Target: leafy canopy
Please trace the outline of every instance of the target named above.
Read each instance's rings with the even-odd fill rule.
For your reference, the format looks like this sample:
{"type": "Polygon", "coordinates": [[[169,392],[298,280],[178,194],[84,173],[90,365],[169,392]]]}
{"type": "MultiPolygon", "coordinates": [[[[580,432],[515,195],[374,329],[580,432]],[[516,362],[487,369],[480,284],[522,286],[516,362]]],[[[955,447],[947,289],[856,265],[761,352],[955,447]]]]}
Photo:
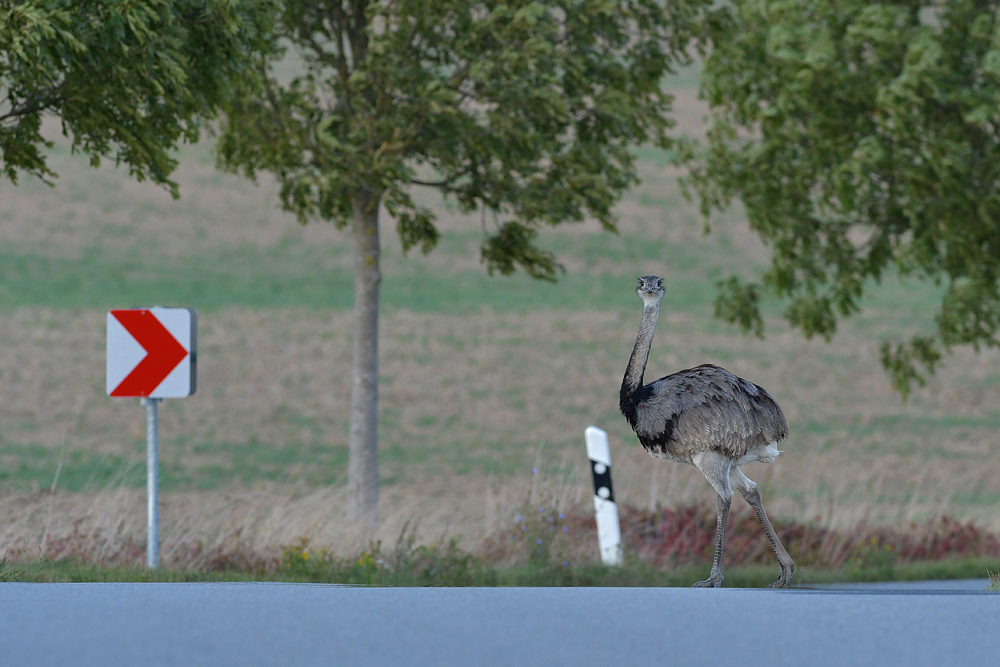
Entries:
{"type": "Polygon", "coordinates": [[[727,19],[711,26],[712,52],[705,65],[702,88],[713,114],[705,152],[688,156],[705,215],[736,197],[744,203],[751,227],[772,249],[772,260],[760,286],[733,278],[721,282],[717,313],[759,334],[763,329],[758,307],[762,288],[789,300],[784,316],[807,336],[832,336],[839,318],[856,312],[861,295],[889,272],[946,285],[933,333],[882,343],[882,362],[903,395],[939,363],[943,353],[953,345],[997,346],[1000,315],[1000,25],[997,1],[875,2],[868,0],[736,0],[727,19]]]}
{"type": "Polygon", "coordinates": [[[272,171],[280,181],[283,206],[304,221],[317,217],[344,226],[352,220],[352,199],[364,192],[383,202],[395,220],[404,248],[431,251],[438,238],[434,214],[411,197],[412,185],[436,186],[463,212],[481,211],[487,235],[480,250],[490,272],[511,273],[518,265],[535,277],[551,279],[559,268],[551,254],[534,245],[538,226],[595,217],[607,230],[615,230],[612,206],[622,192],[637,181],[631,146],[646,143],[669,146],[671,96],[660,89],[661,79],[675,63],[688,61],[687,48],[707,3],[702,0],[663,3],[657,0],[559,0],[550,2],[481,0],[288,1],[278,33],[303,61],[304,73],[282,82],[270,67],[282,51],[267,52],[256,62],[264,82],[259,88],[245,88],[231,106],[218,143],[219,164],[252,177],[260,170],[272,171]]]}
{"type": "Polygon", "coordinates": [[[66,0],[0,0],[0,173],[15,183],[20,171],[44,178],[56,176],[47,165],[44,150],[52,145],[41,135],[43,115],[52,113],[61,119],[63,133],[72,136],[72,148],[89,154],[94,167],[105,157],[113,156],[116,164],[126,164],[135,177],[166,185],[176,197],[178,187],[168,179],[177,162],[168,153],[179,140],[196,141],[202,118],[211,117],[227,94],[233,79],[246,75],[251,53],[267,41],[267,31],[275,13],[270,0],[91,0],[82,3],[66,0]]]}

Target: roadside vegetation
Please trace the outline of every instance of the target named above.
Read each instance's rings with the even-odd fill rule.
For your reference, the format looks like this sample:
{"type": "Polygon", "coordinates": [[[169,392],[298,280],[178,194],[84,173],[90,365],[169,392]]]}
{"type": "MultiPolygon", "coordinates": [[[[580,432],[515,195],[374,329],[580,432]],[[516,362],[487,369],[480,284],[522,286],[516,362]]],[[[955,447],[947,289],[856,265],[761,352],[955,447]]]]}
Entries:
{"type": "MultiPolygon", "coordinates": [[[[594,518],[583,507],[567,513],[529,505],[471,550],[463,549],[455,539],[420,540],[416,530],[406,523],[393,544],[374,542],[352,554],[339,554],[304,537],[276,551],[256,551],[237,540],[210,549],[193,542],[181,554],[174,554],[168,567],[150,571],[144,567],[145,547],[136,541],[110,545],[94,535],[79,534],[47,542],[39,553],[10,552],[0,567],[0,581],[277,581],[389,586],[686,586],[699,579],[711,559],[715,516],[708,502],[674,509],[661,508],[651,512],[628,506],[621,508],[625,563],[619,567],[604,567],[597,558],[594,518]]],[[[849,530],[837,530],[791,521],[776,521],[776,528],[797,562],[796,585],[835,582],[975,578],[989,574],[994,590],[999,582],[990,569],[1000,564],[1000,536],[943,516],[929,521],[891,528],[860,524],[849,530]]],[[[741,511],[730,519],[726,587],[763,587],[772,582],[775,574],[770,548],[749,511],[741,511]]]]}

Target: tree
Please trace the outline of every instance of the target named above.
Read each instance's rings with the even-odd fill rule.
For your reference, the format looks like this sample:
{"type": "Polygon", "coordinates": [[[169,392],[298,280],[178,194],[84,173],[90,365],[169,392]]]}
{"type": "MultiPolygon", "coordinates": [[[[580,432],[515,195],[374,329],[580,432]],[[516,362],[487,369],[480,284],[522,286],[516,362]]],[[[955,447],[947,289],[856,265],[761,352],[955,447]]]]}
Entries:
{"type": "Polygon", "coordinates": [[[76,3],[63,0],[0,0],[0,172],[15,184],[21,171],[45,179],[56,176],[47,165],[44,150],[52,145],[40,133],[44,114],[59,116],[64,134],[72,136],[72,148],[89,154],[94,167],[111,155],[117,164],[126,164],[138,181],[149,179],[168,188],[177,197],[177,186],[168,178],[176,164],[169,151],[181,140],[197,141],[203,119],[213,117],[237,77],[252,75],[250,54],[268,43],[267,31],[274,19],[274,6],[270,0],[137,0],[130,2],[99,0],[76,3]]]}
{"type": "Polygon", "coordinates": [[[934,332],[882,343],[881,357],[895,387],[904,395],[939,364],[944,353],[957,344],[996,347],[1000,310],[1000,28],[997,2],[911,0],[898,2],[855,0],[786,1],[736,0],[725,20],[716,20],[711,29],[712,52],[705,63],[701,88],[712,109],[706,151],[688,154],[692,185],[699,191],[704,214],[737,198],[745,205],[750,226],[772,250],[771,264],[760,283],[746,283],[737,278],[721,281],[716,313],[759,335],[763,329],[758,303],[764,290],[790,300],[784,316],[807,336],[832,336],[839,318],[856,313],[861,296],[890,272],[945,285],[934,332]]]}
{"type": "Polygon", "coordinates": [[[520,267],[536,278],[552,280],[560,268],[553,255],[535,244],[538,227],[593,217],[608,231],[616,230],[612,207],[622,192],[637,181],[631,146],[648,142],[669,147],[671,96],[661,90],[661,80],[674,63],[687,61],[686,49],[706,3],[701,0],[662,3],[657,0],[560,0],[553,2],[481,0],[288,1],[278,33],[301,57],[304,73],[283,84],[267,69],[279,51],[258,60],[263,86],[246,89],[229,108],[217,146],[220,165],[253,178],[260,169],[272,172],[279,182],[282,206],[303,221],[319,218],[351,230],[355,255],[354,352],[352,375],[348,481],[356,519],[370,529],[377,523],[377,323],[379,284],[379,204],[393,216],[404,249],[432,250],[439,236],[432,211],[413,202],[410,186],[436,187],[463,212],[480,211],[490,229],[480,250],[489,273],[507,274],[520,267]]]}

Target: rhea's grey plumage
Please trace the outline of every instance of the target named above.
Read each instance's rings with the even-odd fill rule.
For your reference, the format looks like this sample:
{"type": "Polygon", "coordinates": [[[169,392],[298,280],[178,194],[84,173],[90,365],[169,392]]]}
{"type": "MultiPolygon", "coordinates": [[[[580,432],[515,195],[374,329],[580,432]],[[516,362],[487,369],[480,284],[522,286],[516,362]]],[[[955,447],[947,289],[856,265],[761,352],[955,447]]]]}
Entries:
{"type": "Polygon", "coordinates": [[[662,279],[656,276],[640,277],[637,292],[645,304],[639,331],[628,363],[620,391],[620,410],[652,457],[694,465],[701,471],[716,490],[718,515],[715,556],[710,578],[695,585],[720,587],[722,580],[722,554],[732,490],[735,486],[753,508],[773,547],[782,570],[780,578],[772,586],[781,587],[789,585],[795,566],[779,540],[764,511],[756,486],[738,467],[753,461],[772,463],[778,455],[777,443],[788,436],[788,426],[780,407],[766,390],[718,366],[707,364],[679,371],[643,385],[643,378],[664,292],[662,279]]]}

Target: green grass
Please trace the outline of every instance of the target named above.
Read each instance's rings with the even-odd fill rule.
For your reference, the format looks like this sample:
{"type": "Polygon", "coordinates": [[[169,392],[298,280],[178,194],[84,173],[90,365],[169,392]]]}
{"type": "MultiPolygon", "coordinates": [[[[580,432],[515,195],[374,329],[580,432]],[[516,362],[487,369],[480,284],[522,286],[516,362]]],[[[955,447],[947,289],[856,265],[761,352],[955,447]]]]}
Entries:
{"type": "MultiPolygon", "coordinates": [[[[204,442],[182,437],[160,441],[159,488],[164,493],[200,491],[239,486],[251,486],[260,482],[323,487],[342,483],[347,469],[348,453],[346,446],[332,446],[320,436],[313,440],[297,439],[293,445],[283,445],[251,437],[245,444],[220,441],[204,442]]],[[[144,441],[136,443],[132,456],[101,454],[79,450],[66,453],[61,464],[52,451],[42,445],[1,444],[0,486],[14,492],[50,488],[58,468],[57,490],[65,493],[90,492],[113,488],[144,488],[146,483],[144,441]]],[[[381,482],[386,485],[416,483],[426,469],[446,464],[451,474],[461,475],[491,471],[499,476],[514,475],[522,470],[518,459],[510,455],[522,452],[525,457],[537,450],[537,441],[521,440],[483,441],[470,448],[459,448],[429,440],[417,448],[401,443],[384,443],[379,452],[379,460],[382,471],[381,482]],[[509,455],[498,462],[494,453],[502,449],[509,455]]]]}
{"type": "MultiPolygon", "coordinates": [[[[3,464],[0,468],[0,486],[14,490],[24,490],[50,487],[58,470],[58,487],[62,490],[73,491],[96,490],[118,486],[135,487],[145,484],[145,464],[122,456],[81,451],[65,452],[60,463],[57,455],[54,459],[52,451],[40,445],[29,445],[0,443],[3,464]]],[[[169,465],[161,469],[161,474],[168,479],[170,474],[169,465]]]]}
{"type": "MultiPolygon", "coordinates": [[[[401,556],[385,552],[378,546],[360,555],[343,559],[312,558],[311,562],[296,558],[294,550],[268,568],[226,568],[201,570],[93,565],[71,559],[0,563],[0,581],[50,582],[241,582],[262,581],[296,583],[325,583],[376,586],[608,586],[688,587],[706,575],[706,565],[687,565],[664,570],[639,562],[627,562],[619,567],[608,567],[595,563],[573,564],[524,564],[509,566],[492,566],[447,545],[412,547],[401,556]]],[[[799,587],[838,583],[892,581],[911,581],[983,578],[996,562],[982,559],[958,559],[898,565],[889,576],[885,571],[850,568],[835,571],[801,567],[796,572],[794,586],[799,587]]],[[[724,586],[728,588],[762,588],[774,582],[778,568],[770,566],[727,567],[724,586]]],[[[1000,583],[993,574],[991,590],[1000,591],[1000,583]]]]}
{"type": "MultiPolygon", "coordinates": [[[[160,441],[159,486],[164,493],[222,488],[263,482],[325,486],[340,483],[347,464],[347,447],[332,447],[318,438],[311,442],[298,442],[293,446],[282,446],[252,438],[246,443],[215,442],[197,445],[185,437],[160,441]]],[[[133,456],[102,454],[80,450],[65,453],[61,462],[50,450],[40,445],[0,444],[3,464],[0,468],[0,487],[17,491],[49,488],[55,479],[59,491],[68,493],[94,491],[112,488],[143,488],[146,483],[144,441],[136,444],[133,456]]],[[[404,463],[412,460],[413,454],[398,454],[391,448],[379,453],[382,460],[397,459],[404,463]]]]}
{"type": "MultiPolygon", "coordinates": [[[[30,252],[0,251],[0,311],[26,307],[107,309],[151,305],[193,305],[204,312],[236,306],[259,309],[300,307],[346,311],[353,307],[353,274],[343,267],[329,266],[326,253],[335,249],[312,247],[301,241],[270,249],[247,246],[206,252],[199,250],[173,260],[135,258],[119,251],[91,249],[78,258],[54,258],[30,252]]],[[[414,261],[405,262],[388,255],[379,302],[384,313],[402,309],[425,313],[474,314],[486,309],[502,313],[524,313],[545,310],[579,311],[588,309],[632,313],[635,305],[621,297],[631,289],[634,277],[629,274],[565,274],[555,283],[539,282],[523,275],[490,277],[482,270],[441,273],[431,272],[414,261]]],[[[924,285],[885,284],[864,300],[864,307],[878,315],[861,315],[841,325],[854,332],[879,327],[889,336],[928,325],[928,304],[937,301],[941,290],[924,285]],[[894,313],[890,324],[884,316],[887,311],[894,313]]],[[[702,321],[708,333],[733,332],[733,328],[711,317],[716,292],[714,282],[725,268],[694,253],[671,263],[670,288],[663,301],[664,310],[688,313],[702,321]]],[[[610,237],[589,237],[581,246],[628,243],[652,253],[662,252],[658,246],[610,237]]],[[[780,317],[784,307],[780,301],[766,298],[762,314],[771,322],[780,317]]],[[[560,251],[562,256],[587,259],[591,250],[572,247],[560,251]]],[[[621,265],[642,266],[644,262],[621,258],[621,265]]],[[[729,353],[708,349],[717,356],[729,353]]]]}
{"type": "MultiPolygon", "coordinates": [[[[353,306],[353,275],[348,269],[329,265],[326,253],[334,247],[314,247],[301,240],[270,249],[248,246],[207,251],[196,249],[184,257],[172,259],[135,257],[118,249],[90,248],[77,258],[50,257],[27,250],[21,252],[8,248],[0,254],[0,311],[30,306],[57,308],[109,308],[161,304],[189,304],[206,311],[225,307],[276,308],[300,307],[347,310],[353,306]]],[[[521,274],[489,277],[482,269],[454,272],[432,272],[415,261],[404,261],[387,253],[380,302],[383,310],[404,309],[445,314],[472,314],[487,308],[499,312],[525,312],[556,308],[567,310],[634,310],[620,296],[632,287],[633,276],[565,274],[555,283],[537,281],[521,274]]],[[[664,303],[667,308],[688,310],[711,303],[714,288],[697,272],[691,276],[675,279],[664,303]]],[[[571,249],[562,254],[577,257],[571,249]]]]}

